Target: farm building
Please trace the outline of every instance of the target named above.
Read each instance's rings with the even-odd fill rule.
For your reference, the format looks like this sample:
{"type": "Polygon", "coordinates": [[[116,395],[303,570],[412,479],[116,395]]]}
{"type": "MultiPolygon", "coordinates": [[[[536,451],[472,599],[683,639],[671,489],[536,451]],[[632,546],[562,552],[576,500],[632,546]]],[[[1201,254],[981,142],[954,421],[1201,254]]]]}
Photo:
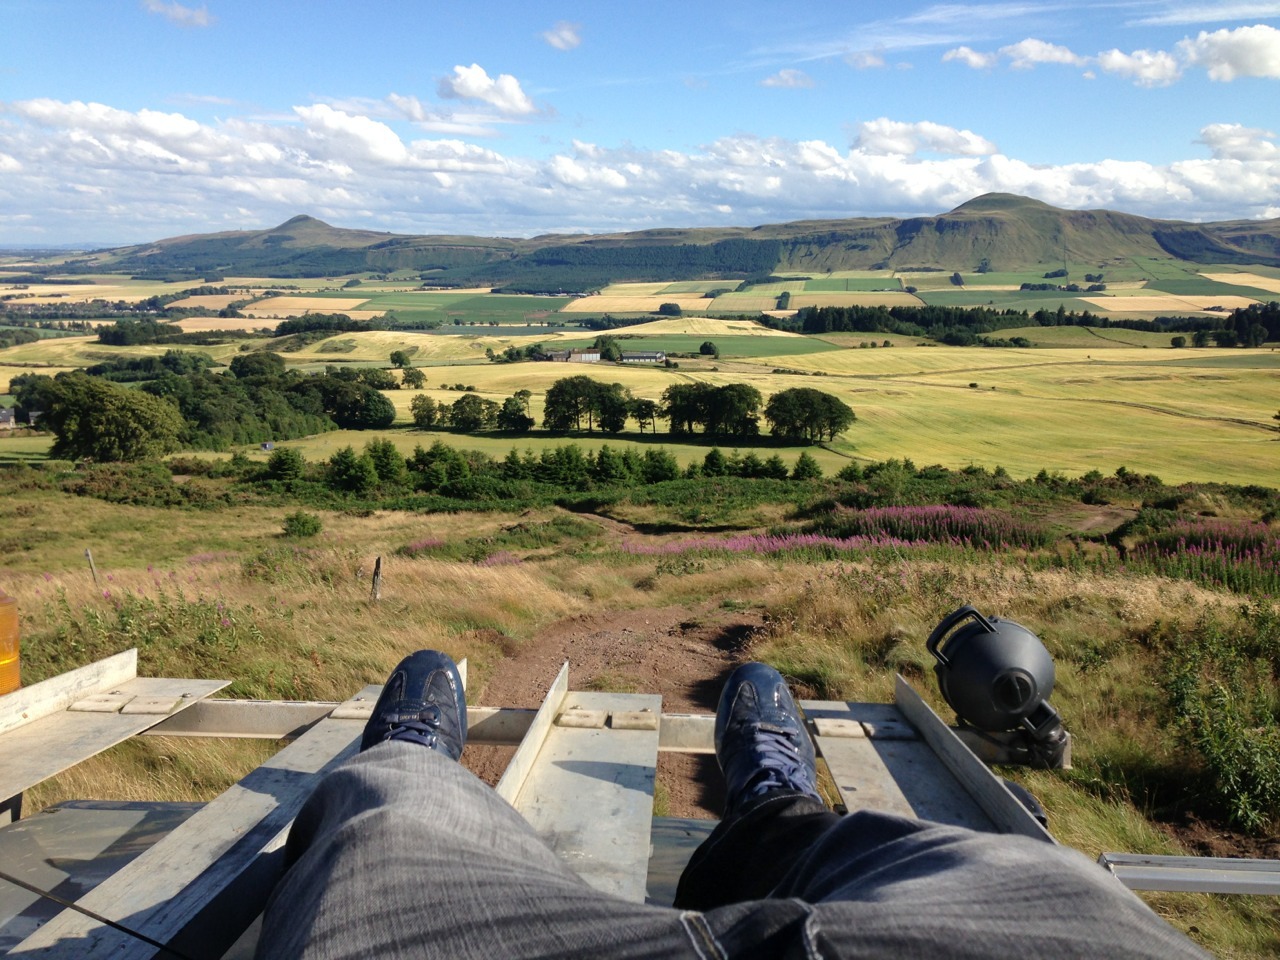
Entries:
{"type": "Polygon", "coordinates": [[[572,349],[574,350],[548,351],[547,355],[550,360],[564,362],[595,363],[601,361],[601,355],[599,349],[572,349]]]}
{"type": "Polygon", "coordinates": [[[667,358],[665,351],[634,351],[621,353],[621,362],[626,363],[647,363],[660,364],[665,362],[667,358]]]}
{"type": "Polygon", "coordinates": [[[0,430],[12,430],[17,426],[15,413],[12,408],[0,407],[0,430]]]}

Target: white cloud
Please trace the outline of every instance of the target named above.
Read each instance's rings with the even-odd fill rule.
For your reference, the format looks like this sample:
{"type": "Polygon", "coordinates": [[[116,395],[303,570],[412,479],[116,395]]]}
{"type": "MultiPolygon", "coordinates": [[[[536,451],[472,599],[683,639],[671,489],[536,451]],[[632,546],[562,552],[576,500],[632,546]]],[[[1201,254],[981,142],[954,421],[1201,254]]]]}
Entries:
{"type": "Polygon", "coordinates": [[[982,53],[963,45],[948,51],[942,57],[943,62],[958,61],[974,69],[990,69],[1003,59],[1014,69],[1030,69],[1039,64],[1059,64],[1081,67],[1089,63],[1089,58],[1075,53],[1067,47],[1034,38],[1027,38],[1014,44],[1006,45],[991,53],[982,53]]]}
{"type": "Polygon", "coordinates": [[[1182,73],[1181,66],[1174,56],[1164,51],[1138,50],[1128,54],[1116,49],[1100,53],[1096,58],[1098,66],[1105,72],[1132,79],[1137,85],[1147,87],[1167,86],[1179,79],[1182,73]]]}
{"type": "Polygon", "coordinates": [[[581,42],[581,25],[566,21],[559,21],[550,29],[541,34],[543,40],[551,46],[562,51],[569,51],[579,46],[581,42]]]}
{"type": "Polygon", "coordinates": [[[142,5],[144,9],[151,13],[159,15],[179,26],[186,27],[207,27],[213,24],[214,20],[204,5],[198,8],[187,7],[177,2],[163,2],[163,0],[142,0],[142,5]]]}
{"type": "Polygon", "coordinates": [[[1044,63],[1081,66],[1088,62],[1086,58],[1073,53],[1069,48],[1033,38],[1027,38],[1015,44],[1001,47],[998,54],[1010,60],[1010,66],[1016,69],[1029,69],[1035,65],[1044,63]]]}
{"type": "Polygon", "coordinates": [[[777,73],[762,80],[761,85],[766,87],[795,89],[812,87],[814,84],[812,79],[802,71],[790,68],[784,68],[777,73]]]}
{"type": "Polygon", "coordinates": [[[1029,16],[1044,13],[1043,4],[1021,3],[981,3],[977,4],[943,3],[932,5],[918,12],[903,18],[903,22],[914,23],[966,24],[974,22],[1020,19],[1029,16]]]}
{"type": "Polygon", "coordinates": [[[202,123],[180,114],[123,110],[98,104],[46,100],[0,103],[1,242],[102,238],[139,241],[177,234],[275,224],[304,211],[339,225],[412,233],[535,234],[725,224],[747,225],[809,218],[940,213],[985,191],[1024,193],[1069,208],[1109,207],[1159,217],[1189,220],[1261,217],[1280,203],[1280,151],[1273,131],[1226,122],[1203,127],[1193,156],[1165,165],[1104,159],[1067,165],[1035,164],[1001,154],[980,134],[935,123],[909,123],[883,117],[859,125],[849,149],[818,140],[731,136],[688,151],[614,147],[582,140],[549,157],[501,153],[461,138],[426,135],[412,140],[399,131],[433,118],[432,106],[407,97],[369,102],[383,112],[377,116],[328,104],[297,105],[288,117],[202,123]]]}
{"type": "Polygon", "coordinates": [[[602,187],[611,190],[625,189],[628,185],[628,179],[617,170],[602,164],[584,162],[580,159],[557,154],[550,161],[548,172],[556,180],[564,185],[576,188],[602,187]]]}
{"type": "MultiPolygon", "coordinates": [[[[1116,49],[1104,51],[1091,58],[1080,55],[1063,46],[1032,38],[1002,47],[993,53],[982,53],[965,46],[946,51],[942,61],[956,60],[976,69],[988,69],[1004,58],[1013,69],[1028,69],[1037,64],[1052,63],[1081,67],[1096,65],[1101,71],[1129,79],[1139,86],[1150,87],[1168,86],[1181,78],[1188,67],[1203,67],[1213,81],[1228,82],[1240,77],[1280,78],[1280,30],[1263,24],[1201,33],[1196,37],[1181,40],[1173,51],[1139,49],[1129,53],[1116,49]]],[[[1096,74],[1087,69],[1084,75],[1091,80],[1096,74]]]]}
{"type": "Polygon", "coordinates": [[[998,61],[998,55],[993,53],[980,53],[967,46],[961,46],[944,52],[942,58],[943,62],[958,61],[973,69],[988,69],[994,66],[998,61]]]}
{"type": "Polygon", "coordinates": [[[923,151],[963,156],[978,156],[996,153],[995,144],[972,132],[926,121],[914,123],[899,122],[884,117],[859,124],[854,142],[854,149],[870,154],[910,156],[923,151]]]}
{"type": "Polygon", "coordinates": [[[1166,25],[1183,25],[1280,17],[1280,2],[1235,2],[1201,5],[1190,7],[1178,7],[1132,21],[1133,25],[1143,26],[1166,25]]]}
{"type": "Polygon", "coordinates": [[[536,111],[531,99],[525,94],[516,78],[508,74],[501,74],[495,79],[490,77],[482,67],[474,63],[469,67],[458,65],[454,67],[454,75],[440,79],[438,91],[443,98],[470,100],[486,103],[507,115],[527,115],[536,111]]]}
{"type": "Polygon", "coordinates": [[[1280,78],[1280,31],[1267,25],[1259,24],[1230,30],[1224,29],[1210,33],[1202,31],[1196,38],[1183,40],[1178,45],[1178,50],[1188,63],[1205,67],[1211,80],[1229,82],[1238,77],[1255,77],[1280,78]]]}
{"type": "Polygon", "coordinates": [[[870,51],[857,51],[847,55],[844,59],[847,64],[856,69],[860,70],[885,68],[886,62],[882,54],[870,51]]]}
{"type": "Polygon", "coordinates": [[[406,162],[409,154],[398,135],[385,124],[367,117],[351,115],[323,104],[307,107],[295,107],[294,111],[300,117],[311,134],[331,147],[336,145],[340,154],[347,158],[354,156],[379,163],[398,164],[406,162]]]}
{"type": "Polygon", "coordinates": [[[1215,159],[1225,159],[1249,161],[1280,160],[1280,147],[1275,143],[1276,133],[1262,129],[1246,127],[1239,124],[1217,123],[1202,128],[1199,142],[1209,146],[1215,159]]]}

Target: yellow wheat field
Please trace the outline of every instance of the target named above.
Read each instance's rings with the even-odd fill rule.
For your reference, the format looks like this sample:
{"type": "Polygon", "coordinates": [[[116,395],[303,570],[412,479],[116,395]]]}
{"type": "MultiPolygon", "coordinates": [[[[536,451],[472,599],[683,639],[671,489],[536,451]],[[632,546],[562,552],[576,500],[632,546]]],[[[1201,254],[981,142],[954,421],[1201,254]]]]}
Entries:
{"type": "Polygon", "coordinates": [[[1207,312],[1208,307],[1221,307],[1228,311],[1246,308],[1256,303],[1254,299],[1242,296],[1226,296],[1204,295],[1196,296],[1154,295],[1135,295],[1130,296],[1082,298],[1084,302],[1108,312],[1138,312],[1179,313],[1188,311],[1207,312]]]}
{"type": "Polygon", "coordinates": [[[235,301],[246,299],[242,294],[226,294],[224,295],[199,295],[188,297],[169,305],[174,308],[198,309],[214,311],[224,309],[235,301]]]}
{"type": "Polygon", "coordinates": [[[683,317],[664,319],[628,327],[622,332],[639,336],[685,334],[689,335],[754,336],[769,336],[796,337],[801,335],[769,328],[751,320],[737,320],[700,317],[683,317]]]}
{"type": "MultiPolygon", "coordinates": [[[[321,313],[349,312],[367,302],[367,298],[340,298],[293,296],[282,296],[269,298],[244,307],[242,312],[256,314],[269,313],[284,316],[295,316],[310,312],[321,313]]],[[[384,311],[376,311],[379,315],[384,311]]]]}
{"type": "Polygon", "coordinates": [[[207,317],[193,317],[185,318],[172,322],[172,326],[177,326],[185,332],[202,332],[228,330],[243,330],[254,331],[262,329],[274,329],[276,322],[257,317],[224,318],[211,316],[207,317]]]}
{"type": "Polygon", "coordinates": [[[1280,293],[1280,278],[1262,276],[1257,274],[1249,273],[1207,273],[1202,275],[1207,279],[1227,284],[1253,287],[1264,290],[1280,293]]]}

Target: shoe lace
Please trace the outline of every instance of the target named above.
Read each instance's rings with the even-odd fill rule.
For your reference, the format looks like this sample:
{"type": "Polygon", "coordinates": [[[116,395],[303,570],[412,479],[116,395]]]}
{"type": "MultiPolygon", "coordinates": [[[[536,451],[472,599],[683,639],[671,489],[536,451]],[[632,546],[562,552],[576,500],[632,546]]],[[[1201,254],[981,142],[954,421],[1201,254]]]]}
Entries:
{"type": "Polygon", "coordinates": [[[754,795],[773,789],[796,789],[807,791],[815,789],[809,769],[801,759],[797,732],[793,729],[765,722],[758,722],[750,726],[753,737],[757,770],[747,781],[747,794],[754,795]]]}
{"type": "Polygon", "coordinates": [[[391,725],[383,737],[383,741],[400,740],[412,742],[431,747],[436,745],[441,722],[441,711],[433,704],[426,704],[415,719],[399,721],[391,725]]]}

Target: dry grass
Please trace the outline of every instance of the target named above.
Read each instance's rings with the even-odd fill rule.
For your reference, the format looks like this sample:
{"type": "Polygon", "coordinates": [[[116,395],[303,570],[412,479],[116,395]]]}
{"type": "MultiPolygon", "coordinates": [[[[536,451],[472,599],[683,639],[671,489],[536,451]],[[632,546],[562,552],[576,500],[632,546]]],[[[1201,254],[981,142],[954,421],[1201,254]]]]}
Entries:
{"type": "Polygon", "coordinates": [[[137,737],[110,749],[31,789],[24,794],[23,815],[29,816],[45,808],[62,802],[90,797],[96,800],[129,801],[153,801],[162,796],[167,801],[207,802],[225,791],[279,750],[280,743],[267,740],[233,740],[149,737],[137,737]]]}
{"type": "Polygon", "coordinates": [[[1244,309],[1256,303],[1254,299],[1243,296],[1200,295],[1194,296],[1156,295],[1122,295],[1118,296],[1102,296],[1081,298],[1082,302],[1109,313],[1153,313],[1182,315],[1187,313],[1208,312],[1208,307],[1219,306],[1227,310],[1244,309]]]}

